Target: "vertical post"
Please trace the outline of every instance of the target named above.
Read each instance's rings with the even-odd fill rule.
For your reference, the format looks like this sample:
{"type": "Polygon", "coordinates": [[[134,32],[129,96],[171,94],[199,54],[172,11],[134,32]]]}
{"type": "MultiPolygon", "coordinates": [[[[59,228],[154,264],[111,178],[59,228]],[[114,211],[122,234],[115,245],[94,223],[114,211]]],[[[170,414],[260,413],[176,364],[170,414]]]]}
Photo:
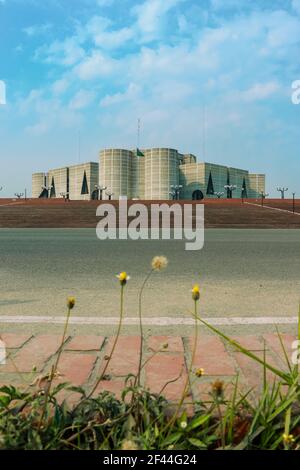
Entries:
{"type": "Polygon", "coordinates": [[[295,212],[295,193],[293,193],[293,215],[295,212]]]}
{"type": "Polygon", "coordinates": [[[139,149],[140,143],[140,136],[141,124],[141,120],[142,119],[138,118],[137,129],[137,149],[139,149]]]}

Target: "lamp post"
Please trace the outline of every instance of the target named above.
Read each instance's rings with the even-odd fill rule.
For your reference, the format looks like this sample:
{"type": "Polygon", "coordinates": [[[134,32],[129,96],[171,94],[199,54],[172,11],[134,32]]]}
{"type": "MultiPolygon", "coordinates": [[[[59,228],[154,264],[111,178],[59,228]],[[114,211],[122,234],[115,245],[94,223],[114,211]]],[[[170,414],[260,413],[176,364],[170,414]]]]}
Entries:
{"type": "Polygon", "coordinates": [[[95,185],[95,187],[98,193],[98,199],[102,200],[103,198],[103,193],[107,188],[106,186],[102,185],[95,185]],[[100,193],[100,197],[99,199],[99,195],[100,193]]]}
{"type": "Polygon", "coordinates": [[[61,192],[60,195],[64,200],[66,202],[68,199],[69,193],[67,192],[61,192]]]}
{"type": "Polygon", "coordinates": [[[224,192],[215,192],[214,195],[217,196],[218,200],[219,199],[224,195],[224,192]]]}
{"type": "Polygon", "coordinates": [[[269,194],[262,191],[260,192],[261,198],[261,204],[263,208],[264,205],[264,199],[269,196],[269,194]]]}
{"type": "Polygon", "coordinates": [[[295,197],[296,193],[294,192],[292,193],[293,199],[293,213],[295,213],[295,197]]]}
{"type": "Polygon", "coordinates": [[[24,195],[24,193],[17,193],[13,194],[18,198],[16,199],[21,199],[24,195]]]}
{"type": "Polygon", "coordinates": [[[230,196],[229,198],[232,198],[232,192],[237,189],[237,185],[233,185],[229,184],[231,185],[226,185],[225,184],[224,189],[227,190],[227,194],[231,195],[230,196]]]}
{"type": "Polygon", "coordinates": [[[279,187],[278,186],[277,191],[281,193],[281,198],[284,199],[285,199],[285,192],[289,190],[287,189],[289,188],[279,187]]]}
{"type": "Polygon", "coordinates": [[[109,190],[104,193],[107,195],[109,200],[112,200],[112,196],[115,194],[109,190]]]}
{"type": "Polygon", "coordinates": [[[180,192],[183,186],[181,185],[171,185],[171,192],[174,192],[174,199],[179,200],[180,192]]]}

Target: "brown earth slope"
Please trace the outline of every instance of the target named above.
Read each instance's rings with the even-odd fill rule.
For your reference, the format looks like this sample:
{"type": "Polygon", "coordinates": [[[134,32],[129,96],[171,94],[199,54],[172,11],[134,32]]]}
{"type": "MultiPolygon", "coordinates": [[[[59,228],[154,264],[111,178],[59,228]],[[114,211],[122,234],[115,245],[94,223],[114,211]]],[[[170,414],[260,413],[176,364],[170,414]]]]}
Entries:
{"type": "MultiPolygon", "coordinates": [[[[99,220],[95,213],[100,201],[75,201],[65,202],[61,200],[23,200],[17,201],[9,199],[0,199],[0,228],[94,228],[99,220]]],[[[260,201],[248,200],[243,203],[241,200],[208,200],[203,202],[205,207],[205,228],[300,228],[300,200],[295,201],[296,214],[292,214],[292,200],[265,200],[265,207],[261,207],[260,201]],[[284,210],[273,210],[272,207],[279,209],[284,210]]],[[[140,203],[145,203],[148,208],[153,201],[138,201],[140,203]]],[[[111,201],[117,209],[118,201],[111,201]]],[[[179,201],[180,205],[191,201],[179,201]]],[[[137,201],[128,201],[128,205],[137,201]]],[[[170,205],[174,201],[165,201],[170,205]]],[[[193,205],[200,204],[192,201],[193,205]]],[[[155,203],[161,204],[162,200],[155,203]]]]}

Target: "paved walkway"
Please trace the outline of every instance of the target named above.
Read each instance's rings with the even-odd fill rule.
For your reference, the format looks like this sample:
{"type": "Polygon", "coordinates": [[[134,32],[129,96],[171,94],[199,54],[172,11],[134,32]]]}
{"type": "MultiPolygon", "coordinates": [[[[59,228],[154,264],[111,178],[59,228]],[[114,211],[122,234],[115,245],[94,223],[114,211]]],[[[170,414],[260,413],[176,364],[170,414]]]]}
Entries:
{"type": "MultiPolygon", "coordinates": [[[[195,358],[194,369],[204,368],[204,376],[198,379],[193,372],[190,378],[191,392],[194,399],[208,400],[211,383],[218,378],[228,384],[228,390],[232,389],[234,378],[238,371],[242,390],[259,387],[262,383],[263,371],[261,366],[227,345],[218,337],[200,334],[195,358]]],[[[193,338],[177,336],[150,336],[145,342],[144,360],[149,359],[143,370],[143,383],[155,393],[159,393],[165,385],[164,394],[168,399],[176,401],[180,396],[186,380],[188,367],[190,363],[193,338]]],[[[50,371],[60,345],[61,335],[37,335],[8,333],[0,335],[7,348],[8,358],[5,365],[0,365],[0,385],[8,384],[28,386],[37,378],[50,371]],[[37,372],[32,372],[34,366],[37,372]]],[[[67,336],[58,369],[61,376],[58,380],[62,382],[69,381],[75,385],[82,386],[88,391],[95,383],[111,351],[113,338],[93,335],[83,335],[79,336],[67,336]]],[[[130,373],[137,374],[140,340],[138,336],[121,336],[107,372],[107,380],[101,382],[97,391],[110,390],[120,396],[125,377],[130,373]]],[[[262,357],[265,343],[267,351],[267,360],[276,366],[286,370],[286,365],[278,336],[273,334],[266,334],[262,336],[249,336],[235,337],[241,344],[262,357]]],[[[296,338],[290,335],[281,335],[289,358],[292,352],[292,343],[296,338]]],[[[74,394],[68,397],[72,403],[77,400],[74,394]]],[[[271,384],[274,378],[268,373],[268,380],[271,384]]]]}

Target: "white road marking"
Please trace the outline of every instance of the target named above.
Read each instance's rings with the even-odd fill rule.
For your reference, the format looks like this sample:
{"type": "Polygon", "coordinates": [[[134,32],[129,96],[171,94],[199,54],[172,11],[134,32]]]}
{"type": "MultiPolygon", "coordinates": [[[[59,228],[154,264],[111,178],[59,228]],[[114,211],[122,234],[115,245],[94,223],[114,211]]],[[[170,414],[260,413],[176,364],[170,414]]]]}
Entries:
{"type": "MultiPolygon", "coordinates": [[[[219,326],[250,325],[264,325],[297,324],[298,320],[297,316],[291,317],[216,317],[202,318],[212,325],[219,326]]],[[[10,323],[15,324],[65,324],[65,317],[61,316],[37,316],[15,315],[0,315],[0,324],[6,324],[10,323]]],[[[143,320],[143,324],[149,326],[171,326],[194,325],[194,321],[193,318],[183,317],[145,317],[143,320]]],[[[119,317],[95,317],[71,316],[70,320],[70,324],[79,325],[117,325],[119,321],[119,317]]],[[[139,324],[139,317],[126,317],[123,322],[124,325],[134,326],[139,324]]]]}
{"type": "Polygon", "coordinates": [[[266,205],[257,204],[253,203],[245,202],[245,204],[246,204],[259,207],[265,208],[282,212],[290,213],[291,214],[300,216],[300,214],[299,212],[295,212],[285,209],[276,208],[266,205]]]}

